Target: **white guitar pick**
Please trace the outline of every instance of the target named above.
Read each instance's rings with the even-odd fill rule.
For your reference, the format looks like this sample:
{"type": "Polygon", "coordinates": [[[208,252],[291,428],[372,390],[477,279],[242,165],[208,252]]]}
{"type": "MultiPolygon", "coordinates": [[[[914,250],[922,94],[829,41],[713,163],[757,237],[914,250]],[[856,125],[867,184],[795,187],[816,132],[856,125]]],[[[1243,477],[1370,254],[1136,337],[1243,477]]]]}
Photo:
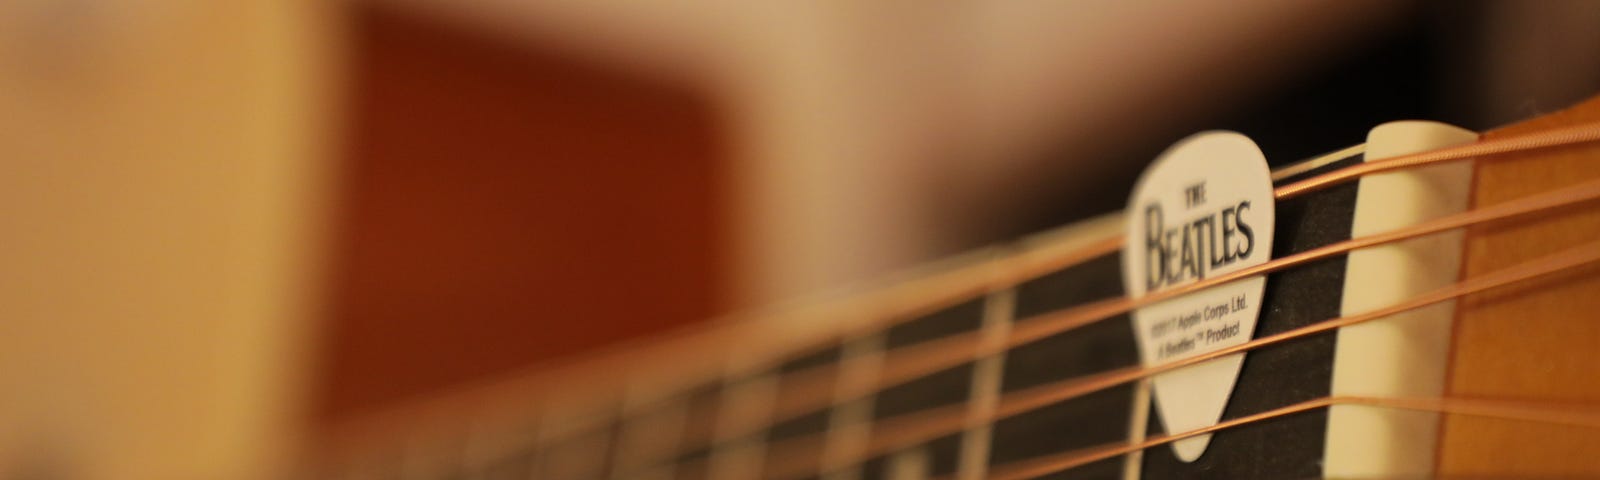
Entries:
{"type": "MultiPolygon", "coordinates": [[[[1137,298],[1267,262],[1270,257],[1274,226],[1274,199],[1269,167],[1261,151],[1249,138],[1234,132],[1206,132],[1186,138],[1164,152],[1142,175],[1128,203],[1123,262],[1125,289],[1130,297],[1137,298]]],[[[1260,275],[1144,306],[1131,313],[1144,366],[1157,365],[1244,343],[1254,335],[1266,278],[1260,275]]],[[[1152,377],[1157,413],[1170,434],[1216,425],[1239,375],[1244,354],[1235,354],[1152,377]]],[[[1211,436],[1201,435],[1172,443],[1178,459],[1192,462],[1204,452],[1211,436]]]]}

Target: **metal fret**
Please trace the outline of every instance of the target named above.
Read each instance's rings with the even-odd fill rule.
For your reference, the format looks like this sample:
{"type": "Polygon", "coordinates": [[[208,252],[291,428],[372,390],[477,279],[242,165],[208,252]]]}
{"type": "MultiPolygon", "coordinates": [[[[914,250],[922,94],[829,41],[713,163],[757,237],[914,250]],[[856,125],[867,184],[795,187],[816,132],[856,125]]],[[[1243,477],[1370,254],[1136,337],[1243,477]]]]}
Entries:
{"type": "Polygon", "coordinates": [[[450,477],[458,474],[462,471],[461,456],[465,440],[461,432],[450,432],[443,435],[415,436],[406,442],[400,459],[398,479],[403,480],[430,480],[450,477]]]}
{"type": "MultiPolygon", "coordinates": [[[[1005,354],[1001,353],[977,360],[973,369],[969,394],[969,418],[982,418],[993,413],[998,404],[1001,389],[1005,354]]],[[[961,440],[961,450],[957,468],[957,478],[961,480],[979,480],[987,473],[993,430],[987,422],[971,425],[963,434],[961,440]]],[[[1014,320],[1016,292],[1013,288],[991,293],[987,296],[981,330],[985,346],[1003,344],[1010,332],[1014,320]]]]}
{"type": "Polygon", "coordinates": [[[974,332],[982,321],[984,302],[975,299],[897,325],[883,332],[873,332],[844,342],[842,346],[822,349],[787,362],[778,369],[778,395],[788,392],[790,375],[802,372],[813,375],[819,367],[835,373],[832,380],[835,396],[829,406],[777,422],[767,433],[767,441],[776,448],[797,446],[792,440],[801,440],[817,448],[785,451],[779,465],[770,462],[765,474],[783,476],[795,475],[797,471],[820,473],[822,478],[879,479],[900,472],[914,471],[905,463],[914,461],[907,452],[914,450],[926,463],[920,470],[937,476],[953,472],[959,452],[958,435],[952,434],[947,439],[899,452],[890,452],[862,461],[862,456],[873,437],[876,420],[936,407],[959,406],[967,401],[972,365],[962,365],[886,388],[872,395],[848,392],[871,391],[878,382],[878,364],[894,350],[949,336],[974,332]]]}
{"type": "Polygon", "coordinates": [[[885,467],[884,480],[925,480],[931,477],[930,473],[931,461],[927,448],[919,447],[903,451],[891,456],[885,467]]]}
{"type": "Polygon", "coordinates": [[[531,478],[533,472],[538,434],[533,421],[505,419],[490,422],[479,419],[469,426],[465,437],[461,455],[461,469],[466,478],[482,478],[488,480],[531,478]]]}
{"type": "Polygon", "coordinates": [[[552,480],[575,480],[601,478],[605,472],[607,453],[611,445],[611,434],[609,430],[585,432],[548,446],[541,453],[537,478],[552,480]]]}
{"type": "MultiPolygon", "coordinates": [[[[1130,444],[1144,441],[1148,435],[1152,396],[1151,382],[1147,379],[1143,379],[1133,386],[1134,392],[1131,406],[1132,412],[1127,433],[1128,440],[1130,444]]],[[[1123,480],[1139,480],[1142,476],[1143,468],[1144,450],[1139,450],[1125,455],[1123,459],[1122,476],[1123,480]]]]}
{"type": "MultiPolygon", "coordinates": [[[[779,375],[765,374],[752,378],[730,380],[721,392],[714,436],[722,438],[748,429],[747,425],[764,424],[770,421],[778,390],[779,375]]],[[[738,438],[713,447],[708,456],[705,477],[710,480],[738,480],[761,477],[765,459],[767,439],[765,433],[738,438]]]]}
{"type": "MultiPolygon", "coordinates": [[[[824,480],[857,480],[861,478],[861,465],[849,465],[846,459],[864,450],[870,440],[874,396],[859,398],[835,397],[835,407],[831,410],[822,456],[820,462],[824,480]]],[[[835,382],[836,392],[852,392],[875,384],[883,358],[885,338],[880,334],[852,340],[843,347],[839,363],[840,373],[835,382]]]]}
{"type": "MultiPolygon", "coordinates": [[[[998,421],[992,425],[990,466],[1081,448],[1124,441],[1133,415],[1133,389],[1119,387],[1037,409],[998,421]]],[[[1081,328],[1054,335],[1010,350],[1003,365],[1002,394],[1013,392],[1044,384],[1138,364],[1138,358],[1131,323],[1126,315],[1119,315],[1081,328]]],[[[1120,253],[1111,253],[1019,285],[1016,290],[1015,317],[1021,319],[1122,295],[1120,253]]],[[[1124,464],[1118,459],[1114,462],[1093,465],[1083,473],[1092,478],[1121,478],[1124,464]]]]}
{"type": "Polygon", "coordinates": [[[659,462],[660,458],[672,458],[689,420],[689,399],[685,396],[663,392],[656,388],[635,385],[625,397],[622,412],[624,420],[620,426],[613,452],[610,478],[614,480],[671,480],[675,473],[676,462],[659,462]]]}

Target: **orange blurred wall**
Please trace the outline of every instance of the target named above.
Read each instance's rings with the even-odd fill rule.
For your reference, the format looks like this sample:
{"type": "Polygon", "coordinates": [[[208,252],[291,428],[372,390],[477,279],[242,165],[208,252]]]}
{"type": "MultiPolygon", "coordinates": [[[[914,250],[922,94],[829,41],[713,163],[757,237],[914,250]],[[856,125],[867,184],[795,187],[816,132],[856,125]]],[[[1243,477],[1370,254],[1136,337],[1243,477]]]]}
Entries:
{"type": "Polygon", "coordinates": [[[336,192],[328,292],[314,403],[318,416],[337,418],[400,400],[706,318],[718,312],[724,243],[718,197],[725,149],[717,114],[706,95],[684,87],[450,26],[367,5],[352,7],[347,111],[349,130],[336,192]]]}

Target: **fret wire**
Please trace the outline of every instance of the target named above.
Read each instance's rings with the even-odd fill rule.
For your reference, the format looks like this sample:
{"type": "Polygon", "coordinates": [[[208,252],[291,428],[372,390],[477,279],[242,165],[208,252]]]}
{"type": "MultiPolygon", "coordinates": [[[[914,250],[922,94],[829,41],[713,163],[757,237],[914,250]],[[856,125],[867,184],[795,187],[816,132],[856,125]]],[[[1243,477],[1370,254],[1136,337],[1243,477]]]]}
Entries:
{"type": "Polygon", "coordinates": [[[624,397],[619,431],[615,442],[611,476],[612,480],[671,479],[674,473],[672,464],[656,465],[656,459],[666,454],[674,453],[674,447],[684,432],[690,413],[689,398],[659,398],[660,392],[641,387],[632,389],[624,397]]]}
{"type": "Polygon", "coordinates": [[[456,431],[446,435],[437,437],[413,437],[404,442],[400,459],[398,478],[406,480],[446,477],[452,473],[461,471],[462,452],[465,441],[463,436],[456,431]]]}
{"type": "Polygon", "coordinates": [[[557,441],[543,442],[540,450],[539,461],[536,465],[536,477],[560,480],[571,480],[604,478],[609,467],[610,452],[615,446],[614,432],[609,428],[604,429],[569,431],[557,441]]]}
{"type": "MultiPolygon", "coordinates": [[[[1417,296],[1406,302],[1360,314],[1332,319],[1214,351],[1149,367],[1127,367],[1089,376],[1073,378],[1039,386],[1006,395],[997,411],[982,420],[988,423],[1048,405],[1055,404],[1108,388],[1226,356],[1370,321],[1505,285],[1563,272],[1579,266],[1600,261],[1600,241],[1589,244],[1473,278],[1417,296]]],[[[874,439],[874,446],[859,461],[880,453],[935,438],[965,428],[968,421],[962,409],[946,407],[888,419],[881,431],[890,432],[874,439]]],[[[774,445],[774,449],[799,450],[807,447],[802,437],[786,445],[774,445]]],[[[802,472],[794,471],[783,477],[793,477],[802,472]]]]}
{"type": "Polygon", "coordinates": [[[497,467],[503,467],[518,457],[522,457],[525,461],[530,475],[535,467],[533,457],[535,453],[532,449],[537,441],[537,431],[530,421],[512,422],[515,427],[507,428],[504,424],[497,422],[493,424],[481,421],[468,422],[463,438],[461,461],[463,471],[469,474],[488,475],[491,470],[497,467]]]}
{"type": "MultiPolygon", "coordinates": [[[[867,395],[887,387],[966,362],[989,356],[1128,312],[1140,307],[1253,276],[1280,271],[1305,263],[1321,260],[1358,249],[1382,245],[1478,224],[1518,217],[1600,198],[1600,181],[1591,181],[1573,186],[1440,218],[1408,227],[1334,243],[1184,286],[1152,293],[1138,299],[1110,298],[1061,311],[1022,319],[1010,333],[1007,341],[997,346],[983,346],[978,334],[964,334],[926,342],[887,355],[879,384],[854,392],[855,396],[867,395]]],[[[778,422],[824,407],[833,397],[816,393],[831,391],[832,367],[824,366],[797,373],[807,383],[779,404],[773,416],[778,422]]],[[[763,427],[753,426],[735,436],[748,434],[763,427]]],[[[729,437],[708,439],[715,442],[729,437]]]]}
{"type": "MultiPolygon", "coordinates": [[[[957,471],[959,480],[978,480],[986,474],[992,444],[993,428],[981,420],[995,411],[1002,391],[1005,355],[1004,351],[976,360],[970,382],[967,415],[972,422],[962,435],[957,471]]],[[[1016,289],[1007,289],[992,293],[987,297],[983,322],[980,331],[980,346],[1003,345],[1010,334],[1013,323],[1016,304],[1016,289]]]]}
{"type": "MultiPolygon", "coordinates": [[[[778,379],[776,374],[767,374],[756,378],[730,380],[720,396],[715,431],[719,433],[728,430],[744,431],[746,425],[771,425],[771,406],[778,392],[778,379]]],[[[693,470],[704,469],[703,477],[711,480],[755,478],[760,477],[768,448],[764,435],[750,435],[746,434],[733,441],[713,445],[706,459],[697,465],[680,465],[681,469],[693,470]]]]}
{"type": "MultiPolygon", "coordinates": [[[[860,478],[860,470],[844,471],[852,463],[845,463],[870,440],[873,411],[872,395],[862,396],[846,396],[835,399],[834,406],[829,416],[825,443],[819,461],[824,471],[834,472],[822,480],[852,480],[860,478]]],[[[837,364],[842,370],[836,381],[837,390],[844,396],[861,389],[861,385],[874,385],[883,360],[885,335],[880,334],[854,340],[845,345],[837,364]]]]}
{"type": "MultiPolygon", "coordinates": [[[[1129,429],[1127,437],[1130,442],[1144,441],[1148,432],[1150,407],[1152,399],[1152,385],[1149,378],[1139,380],[1134,387],[1133,402],[1129,429]]],[[[1143,450],[1136,452],[1132,452],[1125,457],[1122,468],[1123,480],[1140,480],[1142,471],[1143,450]]]]}
{"type": "Polygon", "coordinates": [[[886,480],[925,480],[929,478],[929,472],[931,461],[929,454],[926,448],[919,447],[906,450],[891,456],[885,467],[885,472],[883,476],[886,480]]]}
{"type": "Polygon", "coordinates": [[[1061,472],[1102,460],[1143,450],[1196,436],[1249,425],[1277,418],[1339,405],[1366,406],[1486,417],[1533,422],[1596,428],[1600,428],[1600,404],[1579,405],[1545,404],[1453,397],[1409,398],[1402,397],[1394,398],[1351,396],[1330,396],[1307,401],[1218,423],[1212,426],[1151,438],[1141,442],[1109,445],[1019,462],[1011,467],[1003,467],[1001,472],[988,478],[992,480],[1014,480],[1030,478],[1061,472]]]}

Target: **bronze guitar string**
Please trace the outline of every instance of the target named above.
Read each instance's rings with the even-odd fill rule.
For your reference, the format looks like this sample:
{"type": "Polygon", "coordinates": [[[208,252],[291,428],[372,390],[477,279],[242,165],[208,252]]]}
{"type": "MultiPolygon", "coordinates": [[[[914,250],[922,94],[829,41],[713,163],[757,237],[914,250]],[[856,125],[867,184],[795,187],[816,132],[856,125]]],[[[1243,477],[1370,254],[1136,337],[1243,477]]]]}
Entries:
{"type": "Polygon", "coordinates": [[[1368,175],[1472,158],[1476,158],[1595,141],[1600,139],[1600,122],[1589,122],[1532,133],[1508,136],[1461,145],[1383,159],[1355,165],[1276,189],[1274,193],[1279,199],[1297,196],[1368,175]]]}
{"type": "MultiPolygon", "coordinates": [[[[1253,276],[1274,272],[1333,257],[1353,250],[1386,244],[1478,224],[1507,219],[1600,199],[1600,181],[1593,181],[1554,191],[1437,219],[1388,232],[1351,239],[1276,259],[1260,265],[1135,299],[1125,297],[1103,300],[1060,311],[1019,320],[1003,343],[986,345],[980,332],[971,332],[911,346],[888,354],[875,384],[846,391],[837,390],[831,380],[836,366],[823,366],[795,373],[797,386],[774,407],[772,418],[767,424],[752,424],[727,437],[709,440],[715,442],[763,431],[775,423],[803,415],[840,398],[857,399],[896,385],[976,359],[1010,350],[1019,346],[1125,313],[1140,307],[1253,276]]],[[[703,432],[692,432],[685,441],[707,441],[698,438],[703,432]]]]}
{"type": "MultiPolygon", "coordinates": [[[[970,417],[963,404],[919,412],[878,422],[882,427],[875,430],[871,446],[853,457],[848,464],[856,464],[878,455],[1049,405],[1069,400],[1102,390],[1219,358],[1379,319],[1490,289],[1560,273],[1600,261],[1600,241],[1587,244],[1469,279],[1419,295],[1401,303],[1359,314],[1332,319],[1195,356],[1147,367],[1133,366],[1054,382],[1005,395],[996,409],[986,416],[970,417]]],[[[817,440],[803,437],[777,446],[775,458],[807,458],[817,440]]],[[[807,466],[790,465],[780,479],[812,472],[807,466]]]]}

